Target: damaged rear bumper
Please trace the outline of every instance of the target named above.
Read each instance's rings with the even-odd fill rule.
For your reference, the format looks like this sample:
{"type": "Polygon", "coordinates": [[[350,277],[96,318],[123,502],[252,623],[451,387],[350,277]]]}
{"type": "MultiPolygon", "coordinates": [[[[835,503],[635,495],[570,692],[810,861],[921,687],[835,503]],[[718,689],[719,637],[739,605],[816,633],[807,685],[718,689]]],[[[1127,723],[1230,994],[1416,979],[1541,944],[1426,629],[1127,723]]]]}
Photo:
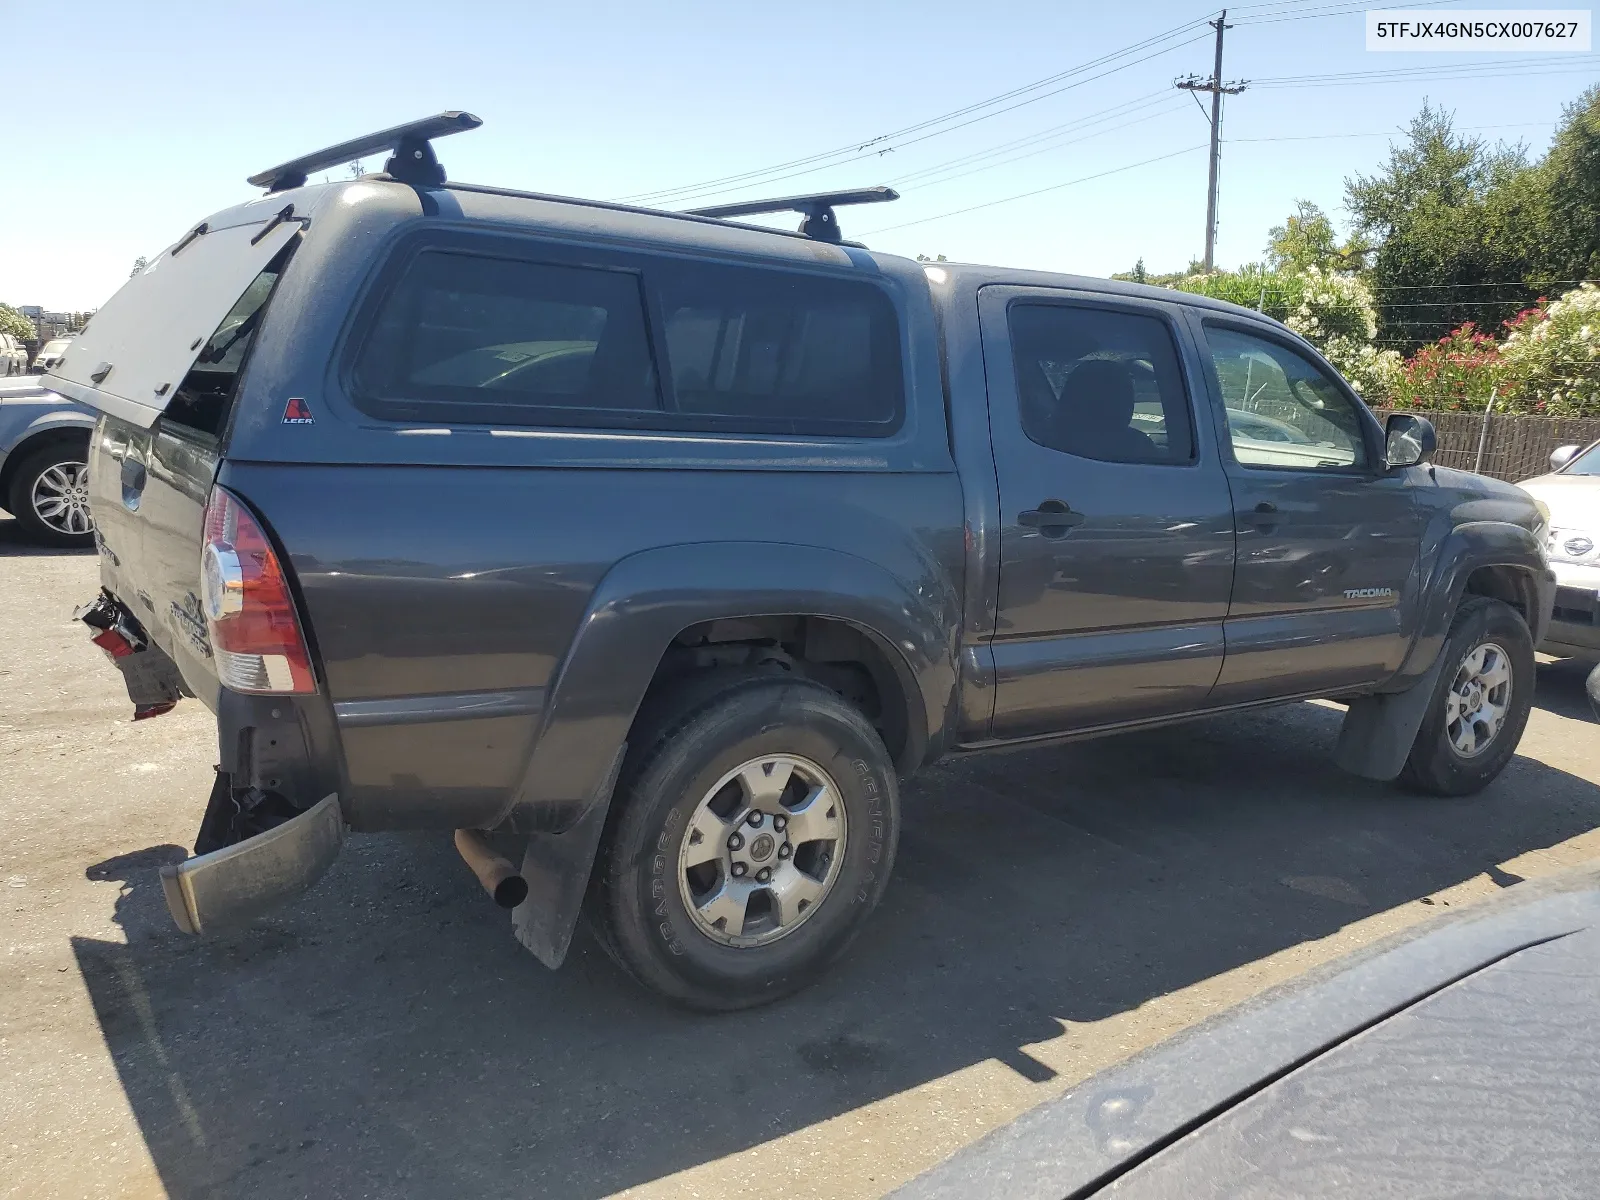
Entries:
{"type": "Polygon", "coordinates": [[[229,846],[161,868],[161,876],[168,909],[179,928],[188,934],[201,934],[249,920],[303,893],[326,872],[338,855],[346,829],[336,795],[330,794],[298,816],[229,846]]]}

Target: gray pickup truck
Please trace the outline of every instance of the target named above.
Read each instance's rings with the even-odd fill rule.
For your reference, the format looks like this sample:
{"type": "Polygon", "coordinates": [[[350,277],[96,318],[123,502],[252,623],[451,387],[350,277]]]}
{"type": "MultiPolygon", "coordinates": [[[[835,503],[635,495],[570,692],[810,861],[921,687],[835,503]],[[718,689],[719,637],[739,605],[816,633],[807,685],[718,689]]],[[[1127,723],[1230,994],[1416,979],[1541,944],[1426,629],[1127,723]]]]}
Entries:
{"type": "Polygon", "coordinates": [[[1060,741],[1318,696],[1350,704],[1334,759],[1347,770],[1448,796],[1483,788],[1514,754],[1533,698],[1534,647],[1553,606],[1540,507],[1513,486],[1428,465],[1432,428],[1404,415],[1384,427],[1310,345],[1261,314],[1174,291],[1022,270],[916,263],[841,239],[838,209],[894,196],[884,188],[679,214],[447,182],[431,141],[478,120],[453,112],[312,154],[251,178],[268,193],[197,224],[105,304],[47,384],[100,410],[89,470],[105,590],[82,615],[124,674],[140,717],[194,695],[217,714],[220,768],[192,858],[164,873],[169,907],[182,929],[206,932],[298,893],[329,864],[348,830],[453,829],[462,854],[542,962],[560,964],[581,911],[610,954],[647,987],[697,1008],[738,1008],[792,992],[840,953],[884,893],[900,829],[899,781],[940,755],[1060,741]],[[387,148],[386,170],[359,180],[307,187],[307,175],[387,148]],[[798,233],[733,220],[778,209],[803,214],[798,233]]]}

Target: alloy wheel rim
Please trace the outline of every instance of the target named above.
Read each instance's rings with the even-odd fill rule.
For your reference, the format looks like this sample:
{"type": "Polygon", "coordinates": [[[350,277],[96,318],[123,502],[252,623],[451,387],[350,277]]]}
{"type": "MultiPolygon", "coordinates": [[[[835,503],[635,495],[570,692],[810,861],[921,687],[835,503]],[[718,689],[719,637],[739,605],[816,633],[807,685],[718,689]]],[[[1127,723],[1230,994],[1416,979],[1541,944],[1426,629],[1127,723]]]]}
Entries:
{"type": "Polygon", "coordinates": [[[1504,649],[1496,643],[1486,642],[1476,647],[1464,657],[1452,682],[1446,701],[1446,734],[1456,754],[1464,758],[1472,758],[1484,752],[1497,738],[1510,712],[1513,681],[1509,658],[1504,649]]]}
{"type": "Polygon", "coordinates": [[[846,812],[836,783],[820,765],[799,756],[782,754],[753,758],[725,774],[703,797],[690,818],[680,843],[677,871],[681,898],[697,929],[716,944],[738,948],[763,946],[788,935],[814,915],[837,883],[848,835],[846,812]]]}
{"type": "Polygon", "coordinates": [[[64,461],[48,467],[35,479],[30,498],[34,515],[54,532],[75,536],[86,535],[94,529],[89,507],[88,470],[86,462],[64,461]]]}

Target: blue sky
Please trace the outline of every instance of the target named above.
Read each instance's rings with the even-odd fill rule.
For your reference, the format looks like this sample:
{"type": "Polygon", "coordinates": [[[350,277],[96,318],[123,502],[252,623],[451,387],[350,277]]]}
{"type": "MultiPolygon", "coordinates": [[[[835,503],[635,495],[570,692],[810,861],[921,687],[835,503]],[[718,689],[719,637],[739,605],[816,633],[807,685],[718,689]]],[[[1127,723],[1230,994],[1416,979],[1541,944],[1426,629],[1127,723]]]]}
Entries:
{"type": "MultiPolygon", "coordinates": [[[[29,55],[25,105],[34,134],[14,132],[0,193],[0,300],[65,309],[96,307],[124,280],[135,257],[157,251],[206,214],[255,194],[243,177],[297,153],[443,108],[465,108],[485,119],[483,129],[438,144],[453,179],[612,199],[736,175],[856,145],[1083,65],[1213,14],[1196,3],[971,2],[755,4],[589,4],[340,2],[305,7],[81,1],[72,6],[11,5],[4,22],[7,44],[51,49],[29,55]]],[[[1210,73],[1211,32],[1202,25],[1073,77],[931,129],[877,143],[820,171],[779,170],[746,185],[669,197],[663,208],[883,182],[901,187],[899,203],[844,216],[845,233],[888,251],[1100,274],[1128,268],[1141,255],[1152,270],[1181,268],[1203,245],[1206,123],[1191,97],[1170,87],[1175,75],[1210,73]],[[1053,189],[1005,204],[990,202],[1036,189],[1053,189]]],[[[1563,105],[1600,76],[1600,56],[1545,55],[1535,71],[1491,65],[1529,56],[1367,53],[1361,9],[1342,0],[1274,0],[1231,9],[1224,76],[1249,80],[1467,65],[1486,74],[1464,79],[1408,75],[1314,86],[1255,86],[1226,105],[1218,262],[1228,267],[1259,257],[1268,232],[1302,196],[1338,213],[1344,176],[1372,169],[1426,96],[1455,112],[1460,126],[1542,150],[1563,105]]]]}

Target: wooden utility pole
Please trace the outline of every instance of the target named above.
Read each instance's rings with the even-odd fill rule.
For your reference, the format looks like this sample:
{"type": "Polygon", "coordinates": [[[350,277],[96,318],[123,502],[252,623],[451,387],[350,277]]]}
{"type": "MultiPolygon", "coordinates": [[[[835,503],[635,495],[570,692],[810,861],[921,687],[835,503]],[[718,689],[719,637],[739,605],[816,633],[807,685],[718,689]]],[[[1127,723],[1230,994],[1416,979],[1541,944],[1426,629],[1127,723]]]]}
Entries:
{"type": "Polygon", "coordinates": [[[1243,80],[1224,83],[1222,77],[1224,34],[1227,28],[1225,8],[1216,20],[1209,22],[1216,30],[1214,69],[1210,78],[1203,80],[1193,76],[1175,81],[1175,87],[1193,92],[1207,92],[1211,93],[1210,122],[1211,126],[1204,264],[1204,268],[1208,273],[1214,269],[1214,250],[1216,233],[1220,137],[1221,99],[1224,94],[1238,94],[1246,88],[1248,82],[1243,80]]]}

